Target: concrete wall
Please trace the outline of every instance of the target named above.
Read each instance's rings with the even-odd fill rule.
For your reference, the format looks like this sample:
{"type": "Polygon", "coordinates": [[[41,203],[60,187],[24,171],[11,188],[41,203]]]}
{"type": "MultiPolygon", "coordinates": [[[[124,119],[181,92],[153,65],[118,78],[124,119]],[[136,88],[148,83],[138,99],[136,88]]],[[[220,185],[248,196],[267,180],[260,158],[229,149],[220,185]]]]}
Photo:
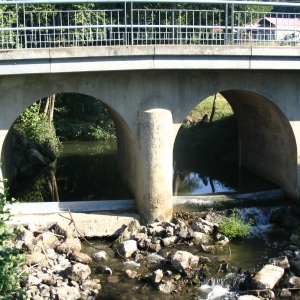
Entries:
{"type": "MultiPolygon", "coordinates": [[[[254,66],[253,52],[250,56],[251,69],[242,69],[243,54],[235,59],[234,53],[227,53],[225,58],[220,52],[213,61],[212,53],[192,54],[189,58],[188,53],[183,54],[180,66],[180,55],[155,54],[155,62],[146,54],[132,57],[110,55],[107,62],[104,57],[91,56],[100,63],[91,72],[74,71],[87,57],[82,61],[69,55],[73,51],[68,49],[68,61],[60,60],[62,69],[58,70],[59,58],[53,58],[54,70],[41,70],[42,63],[37,65],[36,75],[33,70],[28,70],[26,74],[10,75],[0,75],[0,146],[2,160],[6,160],[2,145],[6,132],[21,112],[35,101],[52,94],[69,92],[89,95],[106,103],[116,123],[118,134],[119,167],[123,177],[134,194],[140,211],[146,221],[151,221],[157,218],[170,219],[172,198],[169,191],[172,183],[172,153],[169,141],[174,141],[178,130],[184,119],[197,104],[216,92],[221,92],[229,101],[237,116],[242,148],[242,165],[282,186],[292,199],[298,199],[300,195],[299,162],[298,148],[300,144],[299,124],[300,110],[299,102],[300,68],[296,68],[299,56],[291,55],[295,62],[293,71],[283,69],[284,56],[270,56],[265,59],[266,67],[270,66],[270,60],[281,59],[279,70],[269,67],[273,70],[261,70],[261,65],[254,66]],[[100,65],[104,66],[110,60],[115,60],[112,71],[97,70],[100,65]],[[153,162],[157,162],[158,169],[164,179],[161,183],[158,177],[153,177],[153,162]],[[205,66],[187,69],[192,63],[205,66]],[[166,122],[161,121],[160,113],[166,118],[166,122]],[[173,133],[170,133],[170,123],[173,123],[173,133]],[[139,71],[137,61],[146,63],[139,66],[139,71]],[[118,67],[131,70],[114,70],[118,67]],[[227,67],[222,68],[223,59],[227,67]],[[213,68],[208,69],[209,62],[213,68]]],[[[258,60],[263,61],[259,55],[258,60]]]]}

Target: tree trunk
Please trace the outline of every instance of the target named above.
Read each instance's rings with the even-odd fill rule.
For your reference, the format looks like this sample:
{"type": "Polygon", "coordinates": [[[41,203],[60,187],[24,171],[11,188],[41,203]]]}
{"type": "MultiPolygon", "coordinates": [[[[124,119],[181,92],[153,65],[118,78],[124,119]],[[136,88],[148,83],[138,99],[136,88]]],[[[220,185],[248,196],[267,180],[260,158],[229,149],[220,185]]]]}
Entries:
{"type": "Polygon", "coordinates": [[[215,94],[213,104],[211,113],[209,122],[211,123],[213,121],[214,113],[215,115],[216,105],[216,100],[217,94],[215,94]]]}

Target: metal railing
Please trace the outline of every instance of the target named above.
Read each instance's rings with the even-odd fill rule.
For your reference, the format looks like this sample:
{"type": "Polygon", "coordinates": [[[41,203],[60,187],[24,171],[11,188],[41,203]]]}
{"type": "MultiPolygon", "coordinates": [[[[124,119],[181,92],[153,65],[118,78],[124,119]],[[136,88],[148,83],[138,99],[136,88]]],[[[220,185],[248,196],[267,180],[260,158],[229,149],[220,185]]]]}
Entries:
{"type": "Polygon", "coordinates": [[[157,2],[153,1],[127,1],[113,2],[105,0],[72,0],[50,0],[46,3],[40,0],[1,0],[0,5],[0,49],[41,48],[85,46],[141,45],[158,44],[167,45],[257,45],[261,46],[286,45],[298,45],[300,41],[300,13],[288,12],[293,10],[300,11],[300,4],[295,3],[238,1],[200,1],[190,0],[157,2]],[[84,4],[84,9],[79,8],[84,4]]]}

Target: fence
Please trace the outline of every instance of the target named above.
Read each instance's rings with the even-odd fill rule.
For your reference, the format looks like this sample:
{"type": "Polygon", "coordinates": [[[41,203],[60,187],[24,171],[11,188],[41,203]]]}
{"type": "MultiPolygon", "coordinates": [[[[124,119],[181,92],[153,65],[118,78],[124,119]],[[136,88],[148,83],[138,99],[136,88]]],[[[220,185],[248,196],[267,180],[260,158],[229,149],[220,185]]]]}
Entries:
{"type": "Polygon", "coordinates": [[[277,45],[298,45],[300,38],[300,13],[291,11],[300,11],[300,4],[276,2],[260,2],[242,1],[203,1],[199,2],[192,0],[155,2],[133,1],[112,2],[107,0],[83,1],[57,1],[49,0],[47,4],[39,0],[29,0],[5,1],[1,0],[0,5],[0,49],[39,48],[86,46],[143,45],[155,44],[170,45],[250,45],[268,46],[277,45]]]}

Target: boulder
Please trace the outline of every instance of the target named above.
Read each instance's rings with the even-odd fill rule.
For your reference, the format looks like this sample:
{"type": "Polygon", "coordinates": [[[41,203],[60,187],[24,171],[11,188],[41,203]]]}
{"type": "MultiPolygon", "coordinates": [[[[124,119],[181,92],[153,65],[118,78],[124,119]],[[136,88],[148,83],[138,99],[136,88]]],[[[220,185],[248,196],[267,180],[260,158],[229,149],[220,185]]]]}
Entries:
{"type": "Polygon", "coordinates": [[[69,285],[65,284],[56,288],[57,298],[59,300],[76,300],[81,298],[81,296],[79,290],[75,287],[67,286],[69,285]]]}
{"type": "Polygon", "coordinates": [[[131,257],[133,253],[135,253],[137,250],[137,242],[134,240],[129,240],[122,243],[118,244],[116,251],[118,255],[123,256],[121,257],[127,258],[131,257]]]}
{"type": "Polygon", "coordinates": [[[185,251],[177,251],[171,259],[171,263],[174,268],[178,270],[184,270],[188,268],[193,268],[198,266],[199,258],[198,256],[194,255],[189,252],[185,251]]]}
{"type": "Polygon", "coordinates": [[[73,261],[79,262],[84,264],[88,264],[92,262],[92,258],[88,255],[87,254],[76,251],[74,251],[74,252],[70,254],[69,258],[71,259],[69,260],[75,260],[73,261]]]}
{"type": "Polygon", "coordinates": [[[92,258],[94,262],[104,261],[108,259],[108,256],[106,252],[104,251],[100,251],[98,252],[93,254],[92,258]]]}
{"type": "Polygon", "coordinates": [[[75,238],[67,238],[66,241],[60,244],[56,247],[56,251],[60,253],[64,253],[66,254],[71,253],[75,251],[80,251],[81,249],[81,243],[79,239],[75,238]]]}
{"type": "Polygon", "coordinates": [[[208,221],[201,218],[197,218],[192,222],[191,226],[194,231],[202,232],[209,235],[212,234],[212,233],[214,229],[214,225],[213,223],[208,221]]]}
{"type": "Polygon", "coordinates": [[[45,248],[43,249],[54,248],[61,243],[60,242],[57,237],[52,232],[46,231],[36,237],[37,244],[45,248]]]}
{"type": "Polygon", "coordinates": [[[283,275],[284,273],[284,269],[280,267],[268,264],[267,263],[251,280],[251,286],[256,289],[273,289],[275,285],[276,285],[283,275]]]}
{"type": "Polygon", "coordinates": [[[290,265],[287,257],[286,256],[282,256],[282,257],[273,258],[269,259],[269,264],[274,265],[280,267],[284,269],[289,269],[290,267],[290,265]]]}
{"type": "Polygon", "coordinates": [[[87,279],[90,274],[91,274],[91,270],[89,266],[81,263],[77,263],[73,265],[64,270],[64,276],[71,280],[81,282],[87,279]]]}
{"type": "Polygon", "coordinates": [[[61,235],[66,238],[69,238],[76,237],[76,231],[75,227],[73,223],[69,224],[71,223],[64,221],[59,221],[55,226],[54,231],[56,234],[61,235]]]}
{"type": "Polygon", "coordinates": [[[151,280],[153,284],[157,284],[161,282],[163,277],[163,271],[160,269],[155,270],[152,274],[151,279],[151,280]]]}

